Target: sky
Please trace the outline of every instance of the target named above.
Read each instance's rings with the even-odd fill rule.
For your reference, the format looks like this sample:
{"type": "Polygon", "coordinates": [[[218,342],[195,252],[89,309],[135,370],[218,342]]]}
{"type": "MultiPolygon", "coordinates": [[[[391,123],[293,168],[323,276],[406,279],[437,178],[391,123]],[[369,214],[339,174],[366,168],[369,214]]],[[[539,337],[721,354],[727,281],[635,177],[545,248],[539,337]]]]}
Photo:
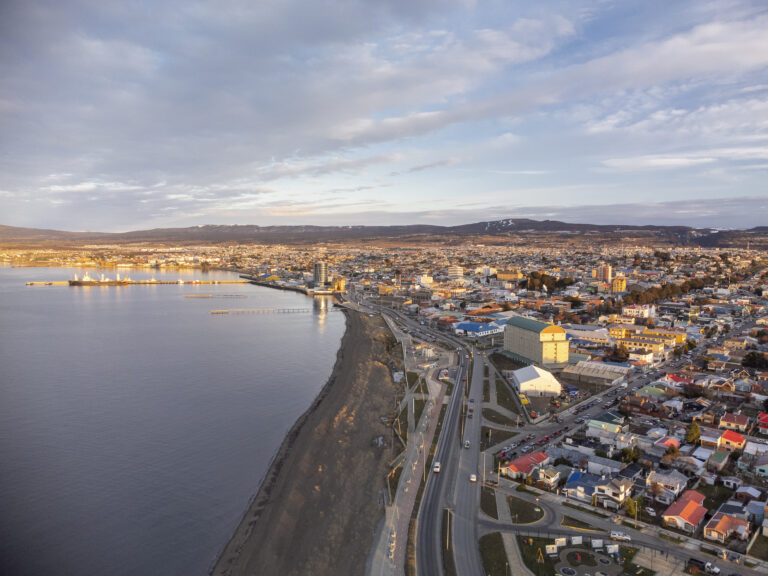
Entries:
{"type": "Polygon", "coordinates": [[[768,5],[764,1],[692,0],[585,1],[449,0],[226,0],[217,1],[1,0],[0,5],[0,224],[69,230],[114,231],[209,224],[318,225],[458,224],[507,218],[552,219],[603,224],[679,224],[704,227],[741,228],[768,224],[768,5]]]}

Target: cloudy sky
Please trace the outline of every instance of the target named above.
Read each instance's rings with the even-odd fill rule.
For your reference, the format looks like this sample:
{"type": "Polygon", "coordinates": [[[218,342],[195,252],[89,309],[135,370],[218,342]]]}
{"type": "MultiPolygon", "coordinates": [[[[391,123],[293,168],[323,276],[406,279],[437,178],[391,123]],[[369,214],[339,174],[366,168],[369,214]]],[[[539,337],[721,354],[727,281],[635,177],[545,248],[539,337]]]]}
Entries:
{"type": "Polygon", "coordinates": [[[0,5],[0,224],[78,230],[118,231],[151,227],[208,224],[452,224],[511,217],[552,218],[575,222],[688,224],[701,226],[742,227],[768,224],[768,10],[765,1],[693,1],[345,0],[125,1],[93,0],[1,0],[0,5]]]}

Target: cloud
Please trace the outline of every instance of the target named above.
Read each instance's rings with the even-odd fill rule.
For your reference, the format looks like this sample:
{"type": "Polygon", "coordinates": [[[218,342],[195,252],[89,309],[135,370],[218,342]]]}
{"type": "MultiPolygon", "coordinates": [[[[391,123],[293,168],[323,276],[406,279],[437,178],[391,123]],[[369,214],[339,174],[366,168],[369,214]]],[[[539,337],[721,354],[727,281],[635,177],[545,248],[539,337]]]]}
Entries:
{"type": "MultiPolygon", "coordinates": [[[[762,190],[762,152],[768,125],[765,72],[768,67],[768,15],[758,2],[735,2],[725,11],[711,3],[687,1],[664,7],[664,19],[627,3],[480,3],[463,0],[369,2],[365,0],[271,0],[227,3],[169,1],[148,9],[143,3],[27,2],[0,2],[0,179],[2,219],[19,225],[90,226],[97,220],[120,228],[218,218],[227,204],[243,208],[241,218],[266,218],[261,207],[278,198],[293,206],[319,191],[349,192],[348,200],[376,202],[384,185],[395,210],[436,204],[455,206],[469,195],[490,205],[506,194],[512,203],[526,197],[529,188],[507,189],[512,176],[535,176],[553,203],[571,201],[563,180],[606,199],[618,189],[657,196],[659,173],[680,178],[663,194],[748,195],[762,190]],[[697,174],[706,169],[719,174],[706,180],[697,174]]],[[[328,219],[345,209],[327,202],[328,219]]]]}
{"type": "Polygon", "coordinates": [[[605,167],[619,171],[629,171],[684,168],[709,164],[724,160],[743,161],[764,160],[768,159],[768,147],[733,147],[735,148],[713,149],[670,155],[648,155],[632,157],[607,159],[602,162],[605,167]]]}

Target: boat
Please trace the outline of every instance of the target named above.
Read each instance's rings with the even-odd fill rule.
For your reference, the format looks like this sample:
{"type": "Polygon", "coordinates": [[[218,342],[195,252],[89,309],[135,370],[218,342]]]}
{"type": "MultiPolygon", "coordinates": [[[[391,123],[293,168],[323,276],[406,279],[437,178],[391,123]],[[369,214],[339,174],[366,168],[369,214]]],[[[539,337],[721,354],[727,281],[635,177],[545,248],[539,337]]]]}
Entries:
{"type": "Polygon", "coordinates": [[[130,278],[120,279],[119,273],[115,279],[107,278],[102,274],[99,280],[93,278],[86,272],[82,279],[79,279],[77,275],[75,275],[74,279],[68,281],[70,286],[119,286],[132,284],[134,283],[130,278]]]}

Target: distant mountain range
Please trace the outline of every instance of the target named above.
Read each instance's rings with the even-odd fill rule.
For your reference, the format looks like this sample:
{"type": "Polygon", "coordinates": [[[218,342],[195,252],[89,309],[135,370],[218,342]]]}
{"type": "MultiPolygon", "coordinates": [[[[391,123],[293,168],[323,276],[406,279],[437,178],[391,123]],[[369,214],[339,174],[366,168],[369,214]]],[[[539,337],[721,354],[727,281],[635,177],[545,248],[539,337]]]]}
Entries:
{"type": "Polygon", "coordinates": [[[268,226],[246,225],[210,225],[181,228],[165,228],[118,233],[78,232],[0,226],[0,244],[7,246],[47,246],[74,247],[90,244],[201,244],[224,243],[288,244],[341,243],[364,240],[392,244],[409,244],[431,242],[477,242],[496,244],[528,239],[558,243],[637,241],[638,244],[720,246],[746,247],[748,241],[753,248],[768,248],[768,225],[751,229],[721,231],[680,226],[651,226],[578,224],[547,220],[539,221],[528,219],[506,219],[453,226],[419,225],[389,226],[268,226]]]}

